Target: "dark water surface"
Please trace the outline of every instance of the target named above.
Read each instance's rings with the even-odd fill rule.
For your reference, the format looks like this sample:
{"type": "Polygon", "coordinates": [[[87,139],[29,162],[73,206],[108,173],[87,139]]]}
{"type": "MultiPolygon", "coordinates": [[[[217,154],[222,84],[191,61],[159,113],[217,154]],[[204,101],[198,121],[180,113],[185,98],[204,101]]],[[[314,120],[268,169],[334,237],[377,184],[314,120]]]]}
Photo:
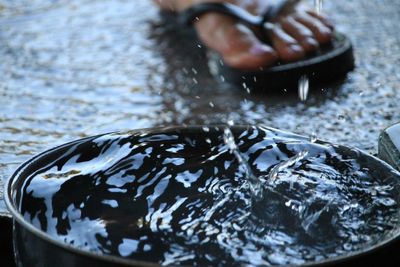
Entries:
{"type": "MultiPolygon", "coordinates": [[[[0,0],[0,197],[2,189],[1,183],[16,169],[17,165],[43,150],[82,137],[107,132],[162,125],[220,123],[229,118],[238,123],[260,123],[308,135],[315,132],[319,138],[337,143],[354,146],[376,153],[377,135],[381,129],[394,122],[400,121],[399,104],[400,73],[398,69],[400,58],[400,2],[395,0],[383,0],[325,1],[325,10],[338,25],[339,29],[351,36],[356,49],[357,67],[341,84],[316,89],[306,102],[299,102],[297,96],[284,93],[276,95],[249,95],[245,92],[216,83],[208,73],[202,51],[196,44],[190,43],[184,35],[177,33],[176,27],[163,22],[151,0],[132,1],[112,0],[18,0],[12,1],[0,0]]],[[[5,208],[0,200],[0,211],[5,208]]]]}
{"type": "Polygon", "coordinates": [[[230,149],[233,145],[224,140],[224,127],[165,129],[107,135],[75,143],[62,154],[58,153],[52,162],[43,162],[30,171],[17,198],[18,206],[24,218],[56,239],[82,249],[98,253],[150,261],[167,265],[238,266],[290,265],[323,260],[359,251],[398,234],[400,222],[400,174],[383,164],[357,151],[321,143],[262,127],[232,128],[232,138],[237,144],[236,151],[249,165],[241,165],[230,149]],[[250,171],[261,183],[262,198],[257,200],[248,179],[250,171]],[[297,155],[303,155],[285,166],[281,165],[297,155]]]}

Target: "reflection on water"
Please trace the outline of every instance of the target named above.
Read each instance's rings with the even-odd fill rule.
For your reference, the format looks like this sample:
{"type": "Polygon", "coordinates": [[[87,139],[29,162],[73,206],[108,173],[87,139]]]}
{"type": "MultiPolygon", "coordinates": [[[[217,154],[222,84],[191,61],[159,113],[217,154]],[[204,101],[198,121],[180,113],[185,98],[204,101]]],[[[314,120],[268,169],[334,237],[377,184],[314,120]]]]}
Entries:
{"type": "Polygon", "coordinates": [[[318,261],[361,250],[396,234],[400,223],[399,210],[400,174],[355,150],[309,141],[304,138],[262,127],[226,128],[212,127],[205,132],[200,128],[170,128],[144,132],[107,135],[75,143],[63,153],[55,153],[52,163],[44,162],[30,170],[17,197],[17,205],[24,218],[56,239],[84,250],[161,263],[167,265],[236,266],[295,265],[307,262],[318,261]],[[257,194],[255,190],[262,190],[260,198],[257,194]]]}
{"type": "Polygon", "coordinates": [[[206,66],[205,51],[192,37],[177,31],[177,26],[160,17],[151,0],[135,1],[111,0],[18,0],[12,1],[0,0],[0,175],[3,179],[11,174],[18,164],[44,149],[84,136],[111,131],[154,126],[154,125],[219,123],[230,117],[237,123],[261,123],[309,135],[314,132],[322,139],[355,146],[374,152],[379,131],[386,126],[400,120],[398,86],[400,79],[398,68],[400,57],[399,34],[400,6],[397,0],[347,1],[325,1],[323,11],[330,14],[337,23],[340,30],[349,34],[355,45],[358,64],[356,69],[343,84],[311,90],[307,102],[299,102],[297,95],[286,93],[279,95],[250,95],[244,90],[236,90],[220,82],[216,83],[208,73],[206,66]]]}

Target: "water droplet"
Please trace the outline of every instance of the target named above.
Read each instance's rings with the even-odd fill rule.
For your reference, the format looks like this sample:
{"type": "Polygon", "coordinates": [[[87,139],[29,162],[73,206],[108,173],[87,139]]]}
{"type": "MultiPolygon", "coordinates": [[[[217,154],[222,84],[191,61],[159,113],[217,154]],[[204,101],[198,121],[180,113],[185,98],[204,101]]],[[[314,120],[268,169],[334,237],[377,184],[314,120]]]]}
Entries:
{"type": "Polygon", "coordinates": [[[298,94],[301,101],[303,101],[307,100],[309,89],[309,80],[307,76],[305,75],[304,75],[300,77],[298,84],[298,94]]]}
{"type": "Polygon", "coordinates": [[[204,132],[209,132],[210,128],[209,130],[209,127],[203,126],[202,129],[204,132]]]}
{"type": "Polygon", "coordinates": [[[376,81],[373,85],[374,88],[377,88],[381,86],[381,82],[380,81],[376,81]]]}
{"type": "Polygon", "coordinates": [[[242,86],[246,91],[246,92],[250,94],[250,89],[244,81],[242,84],[242,86]]]}
{"type": "Polygon", "coordinates": [[[191,69],[194,74],[196,75],[198,73],[196,69],[194,68],[191,69]]]}
{"type": "Polygon", "coordinates": [[[196,78],[192,78],[193,82],[196,84],[198,84],[198,82],[196,78]]]}
{"type": "Polygon", "coordinates": [[[343,121],[347,120],[345,119],[347,118],[343,115],[339,115],[338,118],[338,120],[343,121]]]}
{"type": "Polygon", "coordinates": [[[227,123],[229,126],[233,126],[234,124],[234,123],[233,119],[229,119],[227,122],[227,123]]]}
{"type": "Polygon", "coordinates": [[[229,128],[225,128],[224,131],[224,141],[227,146],[228,146],[230,151],[233,152],[237,150],[238,150],[237,146],[235,142],[234,137],[230,129],[229,128]]]}
{"type": "Polygon", "coordinates": [[[317,140],[317,136],[315,132],[313,131],[311,134],[310,138],[310,142],[313,143],[315,143],[317,140]]]}
{"type": "Polygon", "coordinates": [[[209,106],[213,108],[214,107],[214,103],[210,101],[209,104],[209,106]]]}

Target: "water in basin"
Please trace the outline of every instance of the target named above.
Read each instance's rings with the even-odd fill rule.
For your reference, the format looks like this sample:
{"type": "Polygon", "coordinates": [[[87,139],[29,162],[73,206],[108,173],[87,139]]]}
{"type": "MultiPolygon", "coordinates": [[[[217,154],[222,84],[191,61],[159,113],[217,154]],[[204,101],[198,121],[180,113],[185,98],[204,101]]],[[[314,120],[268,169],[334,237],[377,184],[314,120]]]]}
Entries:
{"type": "Polygon", "coordinates": [[[226,266],[299,264],[318,261],[363,250],[395,234],[400,224],[399,207],[400,175],[381,162],[356,150],[336,146],[262,127],[233,127],[228,137],[224,127],[172,128],[105,135],[76,143],[65,153],[31,174],[24,183],[19,206],[24,218],[56,239],[81,249],[103,254],[176,265],[222,265],[226,266]],[[249,171],[258,181],[258,187],[248,179],[249,171]],[[254,197],[254,188],[262,191],[261,197],[254,197]],[[235,147],[226,142],[228,138],[233,138],[235,147]],[[246,163],[241,163],[235,150],[246,163]]]}

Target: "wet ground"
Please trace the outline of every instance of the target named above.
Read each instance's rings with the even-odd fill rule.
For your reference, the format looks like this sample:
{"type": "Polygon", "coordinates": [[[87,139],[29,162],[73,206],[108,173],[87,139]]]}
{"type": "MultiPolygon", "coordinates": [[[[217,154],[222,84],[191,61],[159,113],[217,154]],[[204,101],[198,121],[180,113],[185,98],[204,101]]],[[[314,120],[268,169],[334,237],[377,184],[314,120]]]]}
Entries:
{"type": "MultiPolygon", "coordinates": [[[[9,177],[19,164],[41,151],[78,138],[105,132],[164,125],[199,124],[221,123],[231,119],[238,123],[258,123],[307,135],[315,132],[318,138],[336,143],[358,147],[374,154],[377,150],[377,137],[383,128],[400,120],[400,95],[398,91],[400,87],[400,24],[400,2],[396,0],[378,0],[330,1],[324,4],[324,9],[333,19],[340,30],[350,35],[356,50],[357,69],[339,83],[314,89],[305,103],[300,101],[295,93],[249,94],[242,90],[218,83],[208,74],[204,51],[194,40],[161,17],[152,1],[96,0],[0,0],[0,184],[9,177]]],[[[4,204],[0,200],[0,212],[4,210],[4,204]]]]}

